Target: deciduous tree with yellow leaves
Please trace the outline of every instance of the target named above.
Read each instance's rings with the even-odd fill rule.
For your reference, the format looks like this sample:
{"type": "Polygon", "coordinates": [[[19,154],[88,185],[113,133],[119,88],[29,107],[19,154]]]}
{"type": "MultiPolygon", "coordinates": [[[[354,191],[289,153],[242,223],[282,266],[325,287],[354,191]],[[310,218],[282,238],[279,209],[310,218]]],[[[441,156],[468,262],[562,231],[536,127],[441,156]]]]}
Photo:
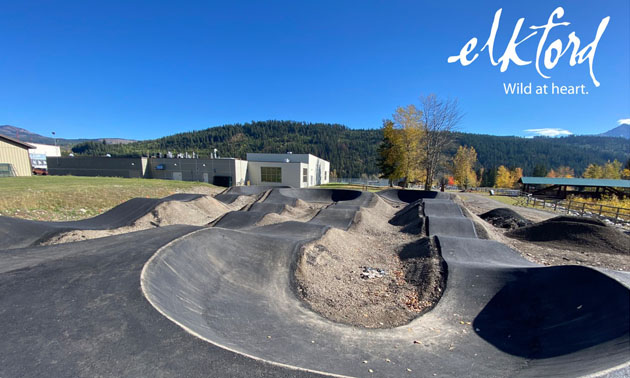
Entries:
{"type": "Polygon", "coordinates": [[[437,174],[445,165],[447,159],[445,153],[453,141],[453,132],[462,115],[458,108],[457,100],[442,100],[433,94],[425,97],[421,97],[419,107],[412,105],[397,108],[393,116],[393,120],[385,120],[383,128],[384,139],[379,148],[378,164],[383,178],[387,177],[392,181],[398,179],[403,179],[406,186],[410,182],[424,182],[426,190],[430,190],[437,174]]]}
{"type": "Polygon", "coordinates": [[[622,178],[626,172],[624,170],[621,162],[615,160],[612,162],[608,161],[608,162],[601,166],[596,164],[589,164],[584,173],[583,174],[583,178],[604,179],[622,179],[622,178]]]}
{"type": "Polygon", "coordinates": [[[383,127],[384,140],[388,142],[381,150],[381,156],[383,161],[383,165],[391,168],[389,176],[390,180],[403,179],[405,187],[411,182],[422,180],[421,167],[421,154],[420,145],[422,136],[421,113],[414,105],[408,105],[410,106],[397,108],[393,116],[393,121],[385,120],[383,127]]]}
{"type": "Polygon", "coordinates": [[[497,170],[496,187],[501,188],[512,188],[516,187],[518,181],[522,176],[522,168],[517,167],[511,170],[502,165],[497,170]]]}
{"type": "Polygon", "coordinates": [[[471,186],[477,185],[477,177],[474,169],[477,159],[477,153],[473,147],[460,146],[453,160],[453,173],[456,184],[461,187],[467,188],[471,186]]]}

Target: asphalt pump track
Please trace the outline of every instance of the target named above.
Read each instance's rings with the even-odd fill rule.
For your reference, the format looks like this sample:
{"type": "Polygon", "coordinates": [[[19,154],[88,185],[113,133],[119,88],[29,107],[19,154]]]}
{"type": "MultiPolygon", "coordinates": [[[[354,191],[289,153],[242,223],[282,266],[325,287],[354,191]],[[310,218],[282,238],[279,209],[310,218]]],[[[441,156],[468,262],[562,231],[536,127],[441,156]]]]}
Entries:
{"type": "MultiPolygon", "coordinates": [[[[426,233],[435,238],[448,270],[446,289],[436,307],[404,326],[391,329],[366,329],[334,323],[312,312],[295,294],[294,270],[301,246],[322,237],[330,227],[347,229],[357,222],[362,208],[376,206],[377,195],[363,192],[316,189],[265,188],[258,192],[252,187],[252,195],[261,195],[259,201],[234,215],[226,214],[211,227],[172,226],[61,245],[19,248],[2,242],[0,254],[0,376],[307,376],[318,375],[398,377],[403,376],[484,376],[630,376],[630,278],[627,273],[576,266],[543,267],[528,261],[503,244],[477,238],[473,224],[446,193],[387,190],[378,195],[391,203],[409,204],[414,210],[399,219],[411,222],[414,214],[424,219],[426,233]],[[309,221],[256,226],[256,220],[246,225],[228,221],[230,217],[253,218],[295,204],[297,200],[327,204],[309,221]]],[[[11,219],[0,219],[3,230],[9,223],[16,234],[21,230],[11,219]]],[[[223,193],[226,203],[239,193],[237,189],[223,193]]]]}

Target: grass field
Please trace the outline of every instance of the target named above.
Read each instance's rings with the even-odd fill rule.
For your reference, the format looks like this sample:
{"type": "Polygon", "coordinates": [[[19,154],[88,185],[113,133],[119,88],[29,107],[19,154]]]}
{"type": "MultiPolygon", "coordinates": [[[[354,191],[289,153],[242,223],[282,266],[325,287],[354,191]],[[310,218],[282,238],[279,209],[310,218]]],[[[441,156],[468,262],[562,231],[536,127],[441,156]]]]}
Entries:
{"type": "MultiPolygon", "coordinates": [[[[366,186],[364,185],[351,184],[337,183],[331,183],[327,184],[324,184],[317,187],[323,188],[334,189],[342,189],[361,190],[365,190],[366,186]]],[[[380,187],[368,186],[367,189],[370,192],[377,192],[383,190],[388,188],[386,187],[380,187]]]]}
{"type": "Polygon", "coordinates": [[[518,202],[518,197],[502,196],[495,195],[495,196],[490,197],[495,200],[509,205],[513,205],[517,206],[521,204],[519,203],[518,202]]]}
{"type": "Polygon", "coordinates": [[[55,221],[83,219],[95,216],[102,213],[123,202],[135,197],[158,198],[164,197],[177,192],[190,192],[206,194],[218,192],[223,189],[206,183],[150,179],[133,179],[102,177],[45,176],[33,176],[29,177],[13,177],[0,179],[0,215],[10,216],[36,220],[55,221]]]}

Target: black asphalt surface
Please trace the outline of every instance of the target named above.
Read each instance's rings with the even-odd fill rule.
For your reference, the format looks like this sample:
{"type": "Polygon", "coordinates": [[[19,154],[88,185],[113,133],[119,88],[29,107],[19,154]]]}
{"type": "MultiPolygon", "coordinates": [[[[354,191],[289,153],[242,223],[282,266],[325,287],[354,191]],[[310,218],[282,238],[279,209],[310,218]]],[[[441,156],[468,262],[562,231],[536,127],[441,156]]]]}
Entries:
{"type": "Polygon", "coordinates": [[[373,206],[377,198],[371,193],[266,189],[249,195],[262,195],[260,203],[291,205],[296,199],[330,204],[308,222],[286,222],[257,228],[252,220],[266,214],[255,210],[229,213],[211,228],[172,226],[74,243],[0,251],[0,377],[37,376],[100,376],[201,377],[311,376],[318,372],[337,375],[395,377],[473,376],[480,377],[528,376],[630,375],[630,275],[575,266],[541,267],[526,260],[503,244],[475,238],[474,227],[444,198],[429,199],[433,194],[386,191],[387,200],[405,203],[423,200],[398,220],[402,223],[418,221],[408,214],[441,213],[425,217],[448,268],[446,291],[435,308],[407,325],[389,330],[369,330],[332,323],[309,310],[295,295],[293,274],[300,245],[321,237],[330,227],[350,228],[361,207],[373,206]],[[233,216],[231,228],[226,217],[233,216]]]}
{"type": "Polygon", "coordinates": [[[144,297],[140,288],[140,273],[147,260],[161,247],[174,239],[199,229],[191,226],[170,226],[128,234],[60,245],[0,251],[0,377],[234,377],[304,377],[313,375],[289,370],[247,358],[214,346],[186,332],[155,310],[144,297]]]}
{"type": "Polygon", "coordinates": [[[410,203],[425,199],[440,199],[447,200],[451,199],[451,193],[430,191],[412,190],[390,189],[386,189],[378,193],[380,197],[389,201],[405,203],[410,203]]]}

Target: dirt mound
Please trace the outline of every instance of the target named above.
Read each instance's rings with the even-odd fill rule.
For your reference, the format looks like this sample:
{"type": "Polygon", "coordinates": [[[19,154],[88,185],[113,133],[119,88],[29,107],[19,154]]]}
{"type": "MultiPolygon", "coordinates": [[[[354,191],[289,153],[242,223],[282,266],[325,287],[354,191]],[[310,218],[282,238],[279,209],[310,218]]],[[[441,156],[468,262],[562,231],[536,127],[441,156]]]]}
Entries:
{"type": "Polygon", "coordinates": [[[332,228],[321,239],[304,246],[298,259],[294,276],[298,295],[316,312],[329,319],[340,323],[369,328],[387,328],[399,326],[407,323],[429,309],[436,303],[444,289],[445,268],[437,250],[431,242],[417,243],[417,237],[399,233],[399,227],[386,223],[393,214],[394,208],[384,215],[374,209],[362,208],[359,222],[348,231],[332,228]]]}
{"type": "Polygon", "coordinates": [[[532,223],[513,210],[508,208],[496,208],[480,215],[480,217],[490,223],[496,227],[508,229],[512,230],[518,228],[527,226],[532,223]]]}
{"type": "Polygon", "coordinates": [[[559,248],[573,249],[584,253],[602,253],[630,255],[630,236],[625,234],[594,219],[562,216],[511,231],[505,235],[518,239],[538,243],[544,243],[559,248]]]}
{"type": "Polygon", "coordinates": [[[440,298],[446,286],[447,266],[439,253],[434,239],[425,237],[416,242],[406,245],[399,253],[399,257],[403,263],[405,270],[405,281],[416,287],[418,294],[418,306],[423,312],[428,310],[434,306],[440,298]]]}
{"type": "Polygon", "coordinates": [[[384,214],[388,214],[396,212],[399,208],[400,207],[395,207],[391,205],[379,196],[373,196],[373,197],[369,205],[365,207],[369,208],[373,210],[384,214]]]}
{"type": "Polygon", "coordinates": [[[259,195],[240,195],[235,199],[227,205],[232,210],[240,210],[252,204],[259,199],[259,195]]]}
{"type": "Polygon", "coordinates": [[[211,222],[220,216],[230,211],[229,207],[221,202],[209,196],[205,196],[195,200],[188,202],[171,201],[160,204],[153,211],[137,221],[136,225],[142,223],[148,223],[158,227],[163,226],[176,224],[199,225],[205,225],[211,222]]]}
{"type": "Polygon", "coordinates": [[[422,200],[419,200],[409,204],[395,214],[393,218],[390,219],[389,223],[394,225],[403,226],[415,222],[418,218],[423,216],[423,209],[422,200]]]}
{"type": "Polygon", "coordinates": [[[590,218],[586,217],[566,216],[557,216],[546,221],[549,222],[573,222],[590,224],[602,226],[607,226],[607,224],[602,221],[598,219],[590,218]]]}
{"type": "Polygon", "coordinates": [[[395,214],[389,221],[390,224],[399,226],[403,226],[400,232],[417,235],[422,234],[426,234],[425,223],[425,219],[423,211],[423,206],[422,199],[409,204],[397,212],[395,214]]]}
{"type": "Polygon", "coordinates": [[[255,226],[263,226],[280,223],[291,221],[295,220],[291,217],[286,216],[275,213],[268,213],[255,223],[255,226]]]}
{"type": "Polygon", "coordinates": [[[299,199],[297,199],[294,206],[286,206],[284,211],[280,214],[290,217],[292,221],[293,220],[297,221],[306,222],[310,220],[323,208],[327,207],[329,205],[318,203],[309,203],[299,199]]]}
{"type": "Polygon", "coordinates": [[[136,220],[132,225],[109,230],[75,230],[59,234],[41,243],[43,245],[58,244],[77,241],[104,237],[138,231],[156,227],[160,227],[177,224],[181,224],[201,226],[206,225],[210,223],[224,214],[230,211],[229,207],[221,202],[210,196],[204,196],[188,202],[176,201],[172,201],[162,202],[149,213],[136,220]]]}
{"type": "Polygon", "coordinates": [[[374,204],[374,207],[364,207],[359,210],[357,214],[355,223],[350,227],[349,231],[356,233],[378,237],[382,237],[386,238],[398,231],[397,227],[387,223],[390,218],[396,210],[378,197],[378,202],[374,204]]]}

